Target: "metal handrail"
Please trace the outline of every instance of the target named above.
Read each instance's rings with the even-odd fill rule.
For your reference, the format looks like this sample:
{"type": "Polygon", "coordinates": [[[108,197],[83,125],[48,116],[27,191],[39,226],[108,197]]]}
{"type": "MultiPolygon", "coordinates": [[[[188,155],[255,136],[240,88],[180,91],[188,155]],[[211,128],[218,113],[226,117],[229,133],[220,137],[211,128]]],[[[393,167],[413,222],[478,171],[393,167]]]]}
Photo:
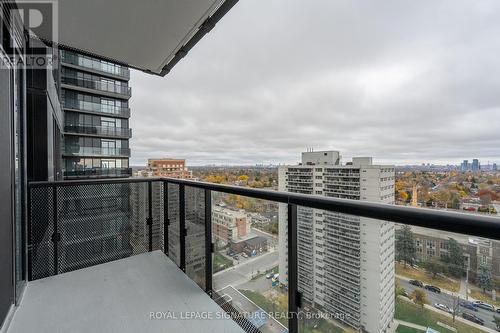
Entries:
{"type": "Polygon", "coordinates": [[[392,222],[475,236],[483,237],[500,241],[500,218],[496,217],[466,213],[405,206],[399,206],[381,203],[336,198],[305,194],[260,189],[182,179],[170,178],[124,178],[120,179],[107,179],[59,181],[49,182],[30,182],[29,187],[63,186],[101,184],[146,182],[151,181],[161,181],[169,183],[188,186],[213,191],[239,195],[282,203],[348,214],[392,222]]]}

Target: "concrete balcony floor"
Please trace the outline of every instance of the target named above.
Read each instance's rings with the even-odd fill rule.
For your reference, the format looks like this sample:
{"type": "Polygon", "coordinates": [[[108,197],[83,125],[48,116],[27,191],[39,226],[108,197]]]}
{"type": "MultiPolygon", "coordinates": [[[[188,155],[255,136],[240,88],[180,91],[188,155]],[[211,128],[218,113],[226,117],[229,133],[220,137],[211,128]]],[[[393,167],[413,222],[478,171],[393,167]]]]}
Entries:
{"type": "Polygon", "coordinates": [[[15,313],[7,333],[53,332],[143,332],[172,332],[185,333],[196,332],[231,333],[244,332],[236,323],[226,317],[221,319],[224,312],[213,300],[190,279],[167,257],[159,250],[47,278],[29,282],[20,304],[15,313]],[[194,311],[201,314],[210,314],[214,319],[185,319],[186,314],[194,311]],[[150,312],[170,312],[166,319],[150,319],[150,312]]]}

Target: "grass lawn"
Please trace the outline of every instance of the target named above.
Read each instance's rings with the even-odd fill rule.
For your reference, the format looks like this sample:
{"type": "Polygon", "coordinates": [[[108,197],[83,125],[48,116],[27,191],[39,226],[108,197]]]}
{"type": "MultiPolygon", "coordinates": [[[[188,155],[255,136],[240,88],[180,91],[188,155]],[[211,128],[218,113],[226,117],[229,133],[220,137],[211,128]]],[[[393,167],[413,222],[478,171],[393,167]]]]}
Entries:
{"type": "Polygon", "coordinates": [[[471,291],[470,296],[475,299],[480,300],[487,303],[491,304],[497,307],[500,307],[500,302],[497,298],[497,301],[493,301],[489,295],[486,295],[482,293],[482,291],[474,289],[471,289],[471,291]]]}
{"type": "Polygon", "coordinates": [[[213,267],[214,273],[215,273],[230,267],[233,266],[233,262],[219,253],[215,253],[213,263],[213,267]]]}
{"type": "Polygon", "coordinates": [[[409,302],[398,298],[396,301],[395,318],[404,321],[420,325],[426,327],[430,327],[442,333],[455,333],[441,326],[437,325],[438,321],[456,328],[458,333],[484,333],[484,331],[457,321],[453,323],[452,318],[448,317],[427,309],[422,309],[418,306],[409,302]]]}
{"type": "MultiPolygon", "coordinates": [[[[331,333],[340,333],[345,332],[344,330],[325,319],[300,319],[299,322],[300,333],[322,333],[326,332],[331,333]],[[314,328],[315,324],[318,327],[314,328]]],[[[247,290],[239,290],[240,292],[260,307],[267,312],[286,312],[288,309],[280,307],[277,303],[270,300],[261,294],[253,291],[247,290]]],[[[288,323],[286,318],[277,318],[277,320],[287,327],[288,327],[288,323]]]]}
{"type": "Polygon", "coordinates": [[[440,288],[455,292],[459,290],[461,284],[457,281],[453,281],[437,276],[435,278],[430,274],[428,274],[424,271],[415,269],[409,266],[408,265],[405,269],[403,264],[396,262],[395,267],[396,274],[412,279],[419,280],[426,284],[431,284],[440,288]]]}
{"type": "Polygon", "coordinates": [[[397,333],[420,333],[424,332],[424,331],[410,327],[405,326],[401,324],[397,327],[396,332],[397,333]]]}
{"type": "MultiPolygon", "coordinates": [[[[261,308],[267,313],[274,312],[278,312],[283,313],[287,312],[287,308],[282,308],[275,302],[267,298],[260,293],[249,290],[240,289],[239,292],[240,292],[249,299],[261,308]]],[[[288,322],[284,315],[279,318],[275,318],[285,326],[288,327],[288,322]]]]}
{"type": "Polygon", "coordinates": [[[324,319],[311,319],[309,320],[303,319],[299,321],[299,333],[322,333],[326,332],[331,333],[340,333],[345,332],[344,330],[330,322],[324,319]],[[315,329],[314,326],[316,325],[318,326],[315,329]]]}

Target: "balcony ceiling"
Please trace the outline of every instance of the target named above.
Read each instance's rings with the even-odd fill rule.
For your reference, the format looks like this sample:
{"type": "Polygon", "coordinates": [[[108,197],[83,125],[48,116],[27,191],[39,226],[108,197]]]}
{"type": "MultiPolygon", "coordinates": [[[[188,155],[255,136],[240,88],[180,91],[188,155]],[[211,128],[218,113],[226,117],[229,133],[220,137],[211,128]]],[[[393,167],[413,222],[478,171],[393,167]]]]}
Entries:
{"type": "MultiPolygon", "coordinates": [[[[140,0],[65,0],[56,2],[58,14],[58,37],[46,36],[37,36],[50,42],[57,38],[60,45],[77,50],[148,72],[165,75],[178,60],[173,58],[183,45],[183,50],[191,48],[193,40],[189,41],[208,17],[214,17],[211,22],[216,23],[237,0],[140,0]],[[215,13],[219,6],[223,9],[215,13]]],[[[178,58],[182,58],[182,52],[178,58]]]]}

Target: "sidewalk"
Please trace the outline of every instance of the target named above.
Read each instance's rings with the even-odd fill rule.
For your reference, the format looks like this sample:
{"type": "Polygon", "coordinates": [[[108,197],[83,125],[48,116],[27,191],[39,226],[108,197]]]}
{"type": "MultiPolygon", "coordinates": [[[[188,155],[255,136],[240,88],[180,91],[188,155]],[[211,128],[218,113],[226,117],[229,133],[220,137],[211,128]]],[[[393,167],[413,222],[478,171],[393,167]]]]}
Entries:
{"type": "Polygon", "coordinates": [[[426,327],[412,323],[400,320],[396,320],[395,318],[394,322],[398,325],[395,325],[395,329],[397,329],[398,326],[401,325],[413,328],[425,332],[427,331],[427,327],[426,327]]]}
{"type": "MultiPolygon", "coordinates": [[[[467,299],[469,302],[473,302],[477,300],[475,299],[470,296],[467,298],[466,296],[465,289],[465,281],[463,281],[463,285],[461,280],[460,286],[460,290],[458,293],[459,294],[461,299],[463,300],[467,299]],[[462,288],[464,289],[462,292],[462,288]]],[[[458,296],[457,295],[457,292],[453,292],[445,289],[440,288],[442,293],[444,293],[454,297],[458,296]]],[[[406,281],[409,281],[413,279],[411,279],[400,275],[396,275],[396,278],[406,281]]]]}
{"type": "MultiPolygon", "coordinates": [[[[493,333],[497,333],[497,331],[493,329],[475,323],[467,320],[459,316],[455,316],[455,321],[457,321],[469,326],[479,329],[486,332],[493,333]]],[[[449,313],[447,313],[425,303],[424,308],[426,309],[437,313],[441,315],[449,318],[453,318],[453,316],[449,313]]],[[[403,296],[398,296],[398,298],[411,303],[414,304],[411,300],[403,296]]],[[[404,323],[402,322],[404,326],[405,324],[404,323]]]]}

